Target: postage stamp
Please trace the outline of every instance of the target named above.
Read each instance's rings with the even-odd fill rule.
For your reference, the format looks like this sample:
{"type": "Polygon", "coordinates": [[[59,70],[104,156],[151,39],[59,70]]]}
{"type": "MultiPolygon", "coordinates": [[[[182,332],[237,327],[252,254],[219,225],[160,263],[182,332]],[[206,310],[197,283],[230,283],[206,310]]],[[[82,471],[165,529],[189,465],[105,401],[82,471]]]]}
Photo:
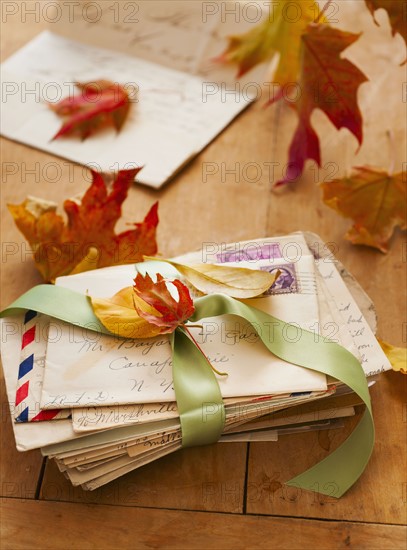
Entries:
{"type": "Polygon", "coordinates": [[[280,270],[280,275],[270,288],[269,290],[265,292],[265,295],[273,295],[289,293],[296,293],[300,292],[300,287],[294,263],[290,263],[282,265],[276,265],[264,266],[260,267],[261,270],[270,272],[272,274],[280,270]]]}
{"type": "Polygon", "coordinates": [[[245,243],[244,245],[228,250],[227,249],[216,255],[217,262],[222,263],[247,261],[270,260],[282,257],[279,243],[275,242],[273,243],[267,243],[262,245],[258,243],[245,243]]]}

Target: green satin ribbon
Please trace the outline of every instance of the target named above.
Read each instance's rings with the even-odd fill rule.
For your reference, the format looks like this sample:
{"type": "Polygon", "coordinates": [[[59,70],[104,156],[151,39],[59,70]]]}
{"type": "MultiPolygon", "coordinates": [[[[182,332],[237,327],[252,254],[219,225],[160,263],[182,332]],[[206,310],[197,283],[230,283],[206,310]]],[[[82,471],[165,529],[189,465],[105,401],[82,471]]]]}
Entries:
{"type": "Polygon", "coordinates": [[[180,418],[182,434],[182,445],[187,447],[210,444],[218,441],[223,431],[225,419],[225,414],[222,396],[214,373],[206,359],[196,346],[180,327],[172,334],[173,364],[173,381],[180,418]]]}
{"type": "Polygon", "coordinates": [[[194,302],[196,310],[190,321],[227,314],[237,315],[248,321],[254,328],[265,345],[273,354],[286,361],[333,377],[350,387],[366,403],[366,410],[360,422],[342,445],[319,463],[287,482],[287,485],[313,490],[329,496],[341,497],[363,473],[374,447],[374,426],[369,392],[364,372],[358,360],[347,350],[333,341],[320,337],[316,334],[296,327],[292,329],[298,331],[295,340],[287,340],[288,324],[264,312],[223,295],[211,295],[199,299],[194,302]]]}
{"type": "MultiPolygon", "coordinates": [[[[340,497],[349,489],[360,476],[368,463],[374,444],[374,428],[369,393],[365,376],[358,360],[342,346],[308,331],[295,327],[244,303],[223,295],[209,295],[194,301],[195,311],[191,321],[228,314],[239,316],[250,323],[271,353],[288,362],[334,377],[351,388],[366,403],[366,410],[360,422],[342,445],[319,463],[286,483],[288,485],[311,490],[331,496],[340,497]],[[287,332],[290,328],[297,331],[297,338],[288,340],[287,332]]],[[[223,430],[225,415],[221,393],[215,375],[202,354],[180,327],[171,336],[173,355],[173,380],[181,422],[183,446],[202,445],[217,442],[223,430]]],[[[0,314],[1,318],[19,313],[21,309],[31,309],[87,329],[109,334],[94,315],[89,299],[83,295],[65,288],[47,285],[40,285],[28,291],[0,314]]]]}

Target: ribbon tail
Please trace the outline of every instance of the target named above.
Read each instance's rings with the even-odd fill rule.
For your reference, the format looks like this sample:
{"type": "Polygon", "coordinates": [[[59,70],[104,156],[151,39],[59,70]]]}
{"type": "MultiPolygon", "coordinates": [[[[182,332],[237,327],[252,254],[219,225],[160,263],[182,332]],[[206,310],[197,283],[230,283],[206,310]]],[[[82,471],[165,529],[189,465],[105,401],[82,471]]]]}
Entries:
{"type": "Polygon", "coordinates": [[[339,498],[349,489],[362,474],[369,460],[373,449],[374,439],[374,425],[369,411],[367,408],[361,420],[346,440],[334,451],[324,459],[304,472],[293,478],[285,483],[286,485],[316,492],[332,497],[339,498]]]}
{"type": "Polygon", "coordinates": [[[188,447],[215,443],[220,437],[224,428],[225,414],[222,396],[215,376],[207,360],[183,330],[179,328],[173,333],[171,341],[173,352],[173,380],[180,417],[183,447],[188,447]]]}
{"type": "Polygon", "coordinates": [[[340,497],[355,483],[365,469],[374,446],[374,425],[371,410],[370,397],[364,372],[358,360],[347,350],[335,342],[321,338],[306,330],[298,328],[299,338],[294,341],[289,341],[284,337],[290,325],[264,312],[239,301],[231,299],[224,295],[213,295],[198,299],[195,303],[196,308],[191,320],[195,321],[204,318],[228,314],[236,315],[249,322],[269,351],[285,361],[335,378],[349,387],[363,400],[367,408],[362,419],[344,443],[323,460],[305,472],[288,481],[288,485],[316,491],[331,496],[340,497]]]}

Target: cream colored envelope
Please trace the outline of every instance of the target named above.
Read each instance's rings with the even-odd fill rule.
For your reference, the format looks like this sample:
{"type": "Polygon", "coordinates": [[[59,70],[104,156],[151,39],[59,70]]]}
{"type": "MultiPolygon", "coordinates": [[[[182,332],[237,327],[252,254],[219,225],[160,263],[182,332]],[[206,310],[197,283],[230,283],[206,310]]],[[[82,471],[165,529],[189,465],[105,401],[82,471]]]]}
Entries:
{"type": "MultiPolygon", "coordinates": [[[[50,445],[42,449],[43,454],[56,458],[72,465],[77,462],[83,463],[104,453],[114,451],[120,454],[122,450],[133,444],[156,436],[158,432],[172,433],[180,428],[179,419],[137,425],[132,428],[106,430],[92,433],[82,438],[50,445]]],[[[234,428],[261,416],[267,415],[289,407],[306,403],[331,395],[335,393],[335,387],[331,387],[327,392],[299,394],[291,397],[287,396],[281,399],[271,398],[256,400],[250,402],[238,401],[233,404],[229,404],[230,400],[226,400],[226,418],[224,434],[234,428]]]]}
{"type": "MultiPolygon", "coordinates": [[[[136,164],[145,166],[138,176],[138,181],[154,187],[160,187],[197,154],[252,101],[261,97],[264,103],[274,98],[275,89],[267,76],[265,63],[254,68],[236,82],[236,67],[215,61],[227,46],[229,36],[250,30],[253,23],[271,15],[272,6],[265,2],[194,2],[190,0],[140,0],[136,2],[84,3],[59,0],[45,5],[35,4],[34,11],[49,22],[48,29],[3,63],[2,132],[5,136],[77,162],[112,170],[136,164]],[[125,85],[134,101],[132,111],[119,136],[112,129],[83,142],[71,139],[51,141],[61,122],[46,106],[47,101],[54,102],[73,94],[74,83],[105,78],[125,85]]],[[[208,162],[204,182],[223,169],[217,164],[208,162]]],[[[272,165],[269,171],[270,183],[274,178],[272,165]]],[[[4,22],[13,15],[5,13],[4,22]]]]}
{"type": "Polygon", "coordinates": [[[321,260],[316,260],[316,266],[323,279],[327,289],[333,299],[334,303],[332,309],[335,313],[338,326],[338,331],[333,335],[333,339],[338,339],[340,342],[340,334],[346,330],[352,341],[352,348],[350,349],[360,360],[366,376],[370,377],[391,369],[391,365],[387,357],[384,353],[371,328],[335,265],[321,260]]]}

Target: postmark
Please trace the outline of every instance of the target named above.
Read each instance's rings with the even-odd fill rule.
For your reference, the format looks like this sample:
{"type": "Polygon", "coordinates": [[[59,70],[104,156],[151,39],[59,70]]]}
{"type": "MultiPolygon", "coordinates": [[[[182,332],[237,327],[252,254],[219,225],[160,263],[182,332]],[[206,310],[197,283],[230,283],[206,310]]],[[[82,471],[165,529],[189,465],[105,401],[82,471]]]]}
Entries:
{"type": "Polygon", "coordinates": [[[294,262],[281,265],[272,265],[259,267],[261,270],[271,272],[269,273],[273,274],[280,270],[280,274],[269,290],[264,293],[266,295],[273,295],[298,293],[300,292],[300,288],[294,262]]]}

